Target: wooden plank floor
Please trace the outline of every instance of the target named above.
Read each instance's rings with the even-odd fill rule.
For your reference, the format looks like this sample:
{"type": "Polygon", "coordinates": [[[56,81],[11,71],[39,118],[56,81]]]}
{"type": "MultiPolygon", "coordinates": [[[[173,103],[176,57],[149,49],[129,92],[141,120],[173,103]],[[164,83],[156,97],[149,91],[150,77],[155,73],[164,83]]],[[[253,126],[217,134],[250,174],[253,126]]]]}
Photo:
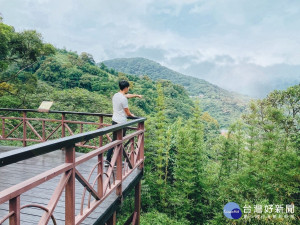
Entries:
{"type": "MultiPolygon", "coordinates": [[[[0,167],[0,191],[19,183],[57,166],[65,162],[64,152],[60,150],[55,151],[10,165],[4,167],[0,167]]],[[[47,207],[47,205],[53,192],[59,181],[61,176],[58,176],[21,195],[21,206],[28,204],[39,204],[47,207]]],[[[117,198],[117,197],[114,191],[110,196],[108,196],[91,215],[80,224],[87,225],[92,225],[106,210],[117,198]]],[[[34,208],[26,208],[21,210],[21,225],[30,225],[37,224],[43,212],[42,210],[34,208]]],[[[63,193],[58,203],[54,212],[54,216],[58,224],[63,225],[65,216],[64,213],[64,193],[63,193]]],[[[75,168],[87,179],[90,172],[98,160],[94,158],[75,168]]],[[[83,191],[83,187],[76,179],[76,196],[75,202],[76,214],[78,214],[80,210],[80,205],[83,191]]],[[[122,189],[124,190],[141,171],[137,169],[122,183],[122,189]]],[[[0,206],[0,221],[8,212],[8,201],[0,206]]],[[[15,148],[0,146],[0,152],[8,151],[15,148]]],[[[91,178],[90,184],[92,183],[96,176],[95,172],[91,178]]],[[[85,207],[88,200],[88,191],[85,197],[85,207]]],[[[76,153],[76,157],[81,155],[84,153],[76,153]]],[[[3,225],[9,224],[7,220],[3,225]]],[[[49,225],[53,224],[50,219],[49,225]]],[[[107,171],[105,167],[103,171],[107,171]]],[[[96,185],[95,188],[97,190],[96,185]]]]}

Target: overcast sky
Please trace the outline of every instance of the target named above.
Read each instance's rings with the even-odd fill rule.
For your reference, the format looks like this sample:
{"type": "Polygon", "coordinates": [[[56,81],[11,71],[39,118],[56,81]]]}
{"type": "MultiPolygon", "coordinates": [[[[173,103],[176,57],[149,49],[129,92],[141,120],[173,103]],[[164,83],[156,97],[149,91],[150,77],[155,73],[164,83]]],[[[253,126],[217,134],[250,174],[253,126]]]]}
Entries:
{"type": "Polygon", "coordinates": [[[49,42],[59,48],[92,54],[97,62],[109,59],[125,57],[143,57],[154,60],[170,68],[183,73],[205,79],[225,88],[253,96],[257,89],[271,90],[283,80],[289,85],[300,82],[300,0],[151,0],[8,0],[0,0],[0,11],[5,23],[14,26],[18,32],[25,29],[34,29],[42,34],[45,42],[49,42]],[[266,88],[267,83],[273,83],[266,88]]]}

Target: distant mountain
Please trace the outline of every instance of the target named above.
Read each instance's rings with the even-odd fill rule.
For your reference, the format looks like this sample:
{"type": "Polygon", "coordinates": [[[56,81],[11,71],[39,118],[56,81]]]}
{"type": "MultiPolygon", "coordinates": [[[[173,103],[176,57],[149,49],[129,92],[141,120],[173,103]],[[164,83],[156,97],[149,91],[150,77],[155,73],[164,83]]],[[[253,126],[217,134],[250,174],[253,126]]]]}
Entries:
{"type": "Polygon", "coordinates": [[[203,79],[220,87],[256,98],[265,98],[268,94],[274,90],[284,90],[291,86],[293,86],[300,83],[300,65],[278,64],[263,66],[252,63],[242,62],[238,63],[220,64],[216,62],[201,62],[188,64],[185,60],[183,64],[187,63],[187,66],[179,68],[181,73],[191,75],[196,78],[203,79]]]}
{"type": "Polygon", "coordinates": [[[156,62],[143,58],[121,58],[104,61],[103,63],[108,67],[120,72],[139,76],[142,75],[146,75],[154,80],[164,79],[169,80],[176,84],[182,85],[187,91],[192,98],[200,97],[203,111],[207,111],[218,120],[222,127],[228,126],[232,120],[240,116],[246,109],[251,98],[246,96],[225,90],[204,80],[182,74],[163,66],[156,62]]]}

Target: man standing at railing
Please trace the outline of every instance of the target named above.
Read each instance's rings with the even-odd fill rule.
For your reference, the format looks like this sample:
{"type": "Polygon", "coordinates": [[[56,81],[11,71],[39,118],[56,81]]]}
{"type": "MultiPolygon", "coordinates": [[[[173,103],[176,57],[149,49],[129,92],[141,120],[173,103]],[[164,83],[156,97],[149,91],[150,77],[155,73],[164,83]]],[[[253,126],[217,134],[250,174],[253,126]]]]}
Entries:
{"type": "MultiPolygon", "coordinates": [[[[128,81],[123,80],[119,82],[120,91],[114,95],[112,99],[113,109],[112,125],[123,123],[127,122],[127,117],[135,117],[135,115],[130,112],[128,105],[128,98],[133,98],[135,97],[142,98],[142,95],[130,94],[128,94],[129,88],[130,85],[128,81]]],[[[112,157],[113,149],[109,149],[107,155],[107,161],[110,162],[112,157]]],[[[123,129],[123,136],[125,136],[126,130],[127,129],[123,129]]],[[[116,138],[115,132],[113,136],[113,141],[117,139],[116,138]]]]}

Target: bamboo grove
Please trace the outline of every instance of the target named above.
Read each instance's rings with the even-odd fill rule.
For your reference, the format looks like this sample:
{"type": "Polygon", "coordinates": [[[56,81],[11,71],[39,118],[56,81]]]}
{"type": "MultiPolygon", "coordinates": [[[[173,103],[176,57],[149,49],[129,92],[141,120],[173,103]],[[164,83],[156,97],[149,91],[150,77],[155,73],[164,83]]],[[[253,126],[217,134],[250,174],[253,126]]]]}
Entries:
{"type": "MultiPolygon", "coordinates": [[[[299,217],[299,211],[297,211],[299,204],[299,185],[300,181],[299,166],[299,140],[300,86],[296,85],[283,91],[275,91],[269,94],[267,98],[251,102],[248,113],[231,125],[226,135],[222,136],[207,127],[212,127],[211,122],[204,119],[199,104],[195,104],[193,116],[187,120],[180,118],[171,124],[167,122],[164,113],[164,106],[162,92],[160,92],[157,102],[157,113],[148,123],[148,141],[145,185],[148,189],[143,201],[145,211],[155,210],[160,216],[152,218],[152,224],[160,224],[159,220],[164,218],[164,213],[173,219],[171,224],[297,224],[299,217]],[[280,218],[245,218],[233,222],[223,216],[223,206],[229,202],[236,202],[242,207],[255,206],[253,205],[273,206],[275,213],[275,205],[294,204],[296,208],[294,217],[280,218]]],[[[162,224],[169,223],[167,219],[162,224]]]]}

